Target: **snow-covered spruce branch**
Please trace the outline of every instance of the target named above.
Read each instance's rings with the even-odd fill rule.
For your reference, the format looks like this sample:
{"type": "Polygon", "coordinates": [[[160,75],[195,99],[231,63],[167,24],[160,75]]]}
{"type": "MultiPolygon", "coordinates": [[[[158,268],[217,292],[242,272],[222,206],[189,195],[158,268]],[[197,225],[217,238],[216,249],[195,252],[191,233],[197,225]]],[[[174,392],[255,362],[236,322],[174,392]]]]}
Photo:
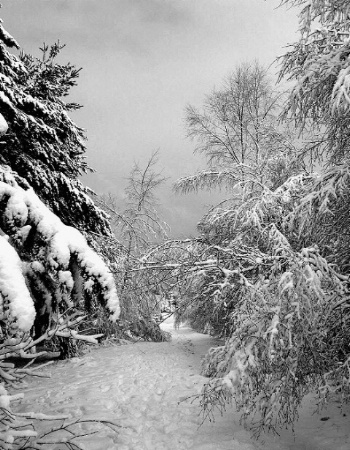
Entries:
{"type": "Polygon", "coordinates": [[[68,307],[72,306],[70,298],[75,291],[77,296],[90,292],[95,288],[111,313],[111,319],[116,320],[120,312],[118,298],[113,277],[100,257],[89,248],[84,237],[75,229],[64,225],[38,198],[32,189],[25,190],[18,186],[13,176],[5,170],[1,172],[0,191],[0,197],[2,204],[0,213],[1,227],[3,234],[0,238],[1,251],[0,266],[0,290],[3,300],[0,313],[5,315],[7,310],[9,315],[21,331],[27,331],[33,326],[35,314],[34,301],[32,297],[32,291],[46,296],[45,309],[51,314],[53,303],[61,304],[65,302],[68,307]],[[24,272],[20,256],[25,255],[24,272]],[[82,292],[78,293],[78,286],[82,286],[82,292]],[[26,281],[31,288],[30,292],[26,285],[26,281]],[[71,269],[75,263],[77,270],[71,269]],[[61,289],[52,289],[55,285],[61,289]]]}

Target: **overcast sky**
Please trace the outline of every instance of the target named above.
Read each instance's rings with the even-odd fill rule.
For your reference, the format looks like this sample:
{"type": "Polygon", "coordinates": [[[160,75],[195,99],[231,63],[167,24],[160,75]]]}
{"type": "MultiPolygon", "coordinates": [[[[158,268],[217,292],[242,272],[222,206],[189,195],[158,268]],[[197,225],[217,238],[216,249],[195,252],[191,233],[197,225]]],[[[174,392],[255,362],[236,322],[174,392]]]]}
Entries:
{"type": "MultiPolygon", "coordinates": [[[[279,0],[1,0],[3,7],[0,13],[6,29],[14,36],[25,51],[39,55],[38,48],[43,42],[52,43],[58,40],[66,44],[61,60],[83,68],[78,86],[72,90],[72,99],[85,107],[74,115],[74,120],[88,132],[88,162],[97,172],[84,178],[84,182],[99,193],[108,192],[121,196],[134,161],[144,164],[152,152],[159,149],[160,153],[159,169],[163,169],[163,175],[170,177],[168,187],[160,192],[165,218],[171,225],[174,236],[194,234],[196,224],[204,212],[203,206],[214,202],[217,198],[204,193],[199,196],[175,196],[171,191],[171,183],[181,176],[190,174],[206,165],[200,157],[192,155],[194,144],[187,139],[184,124],[184,109],[187,104],[201,105],[205,96],[231,71],[241,63],[257,60],[268,67],[278,55],[284,54],[286,44],[295,41],[297,26],[296,11],[278,7],[279,0]]],[[[272,75],[278,70],[274,66],[272,75]]]]}

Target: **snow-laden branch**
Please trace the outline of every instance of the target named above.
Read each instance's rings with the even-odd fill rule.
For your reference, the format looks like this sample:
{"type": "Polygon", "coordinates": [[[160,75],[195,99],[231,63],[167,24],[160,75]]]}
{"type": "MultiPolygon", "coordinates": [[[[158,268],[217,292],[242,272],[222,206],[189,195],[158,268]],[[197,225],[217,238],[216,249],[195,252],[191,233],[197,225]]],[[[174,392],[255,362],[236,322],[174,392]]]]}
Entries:
{"type": "MultiPolygon", "coordinates": [[[[0,181],[1,221],[1,229],[11,238],[8,243],[5,237],[1,237],[2,254],[0,260],[0,288],[2,296],[9,300],[10,310],[18,322],[21,329],[29,329],[34,319],[33,306],[25,284],[25,273],[21,273],[20,260],[15,250],[21,252],[31,246],[33,260],[27,265],[26,269],[29,274],[39,276],[44,275],[53,276],[68,294],[72,292],[76,280],[72,278],[71,269],[72,258],[75,258],[85,280],[84,288],[88,293],[95,285],[100,292],[110,312],[112,321],[118,319],[120,312],[120,307],[113,276],[102,260],[88,245],[81,233],[75,229],[67,226],[42,203],[32,189],[25,190],[18,185],[10,173],[6,172],[1,174],[4,181],[0,181]],[[23,301],[16,303],[16,299],[23,295],[23,301]],[[17,268],[10,272],[10,265],[17,268]]],[[[44,289],[43,285],[39,282],[39,288],[44,289]]]]}

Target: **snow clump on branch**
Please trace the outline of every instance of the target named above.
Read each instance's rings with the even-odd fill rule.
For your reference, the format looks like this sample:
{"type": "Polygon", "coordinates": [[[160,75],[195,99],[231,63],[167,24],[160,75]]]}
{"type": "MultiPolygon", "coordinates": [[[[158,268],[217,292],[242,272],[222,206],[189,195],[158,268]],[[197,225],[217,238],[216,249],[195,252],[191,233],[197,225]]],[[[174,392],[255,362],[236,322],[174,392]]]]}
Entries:
{"type": "Polygon", "coordinates": [[[23,331],[29,331],[33,324],[35,316],[35,311],[34,304],[27,287],[21,269],[21,261],[16,251],[7,241],[4,237],[0,236],[0,316],[3,320],[3,298],[8,299],[10,308],[10,314],[17,322],[18,328],[23,331]]]}

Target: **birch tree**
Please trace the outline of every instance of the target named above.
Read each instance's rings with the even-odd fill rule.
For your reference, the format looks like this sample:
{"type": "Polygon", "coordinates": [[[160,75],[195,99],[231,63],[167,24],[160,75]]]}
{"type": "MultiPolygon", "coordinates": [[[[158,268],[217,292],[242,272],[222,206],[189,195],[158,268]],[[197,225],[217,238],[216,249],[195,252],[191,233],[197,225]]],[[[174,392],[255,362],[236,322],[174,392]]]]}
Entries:
{"type": "Polygon", "coordinates": [[[243,189],[246,185],[251,189],[256,189],[265,184],[269,187],[275,188],[289,177],[295,170],[297,152],[293,139],[293,133],[286,127],[281,127],[277,121],[283,95],[273,89],[266,70],[256,62],[252,64],[244,64],[238,67],[226,78],[221,87],[208,95],[201,110],[189,105],[186,110],[186,121],[188,137],[195,141],[195,152],[202,154],[206,160],[208,168],[194,175],[181,178],[175,183],[175,189],[182,192],[188,192],[200,189],[226,188],[230,192],[243,189]]]}

